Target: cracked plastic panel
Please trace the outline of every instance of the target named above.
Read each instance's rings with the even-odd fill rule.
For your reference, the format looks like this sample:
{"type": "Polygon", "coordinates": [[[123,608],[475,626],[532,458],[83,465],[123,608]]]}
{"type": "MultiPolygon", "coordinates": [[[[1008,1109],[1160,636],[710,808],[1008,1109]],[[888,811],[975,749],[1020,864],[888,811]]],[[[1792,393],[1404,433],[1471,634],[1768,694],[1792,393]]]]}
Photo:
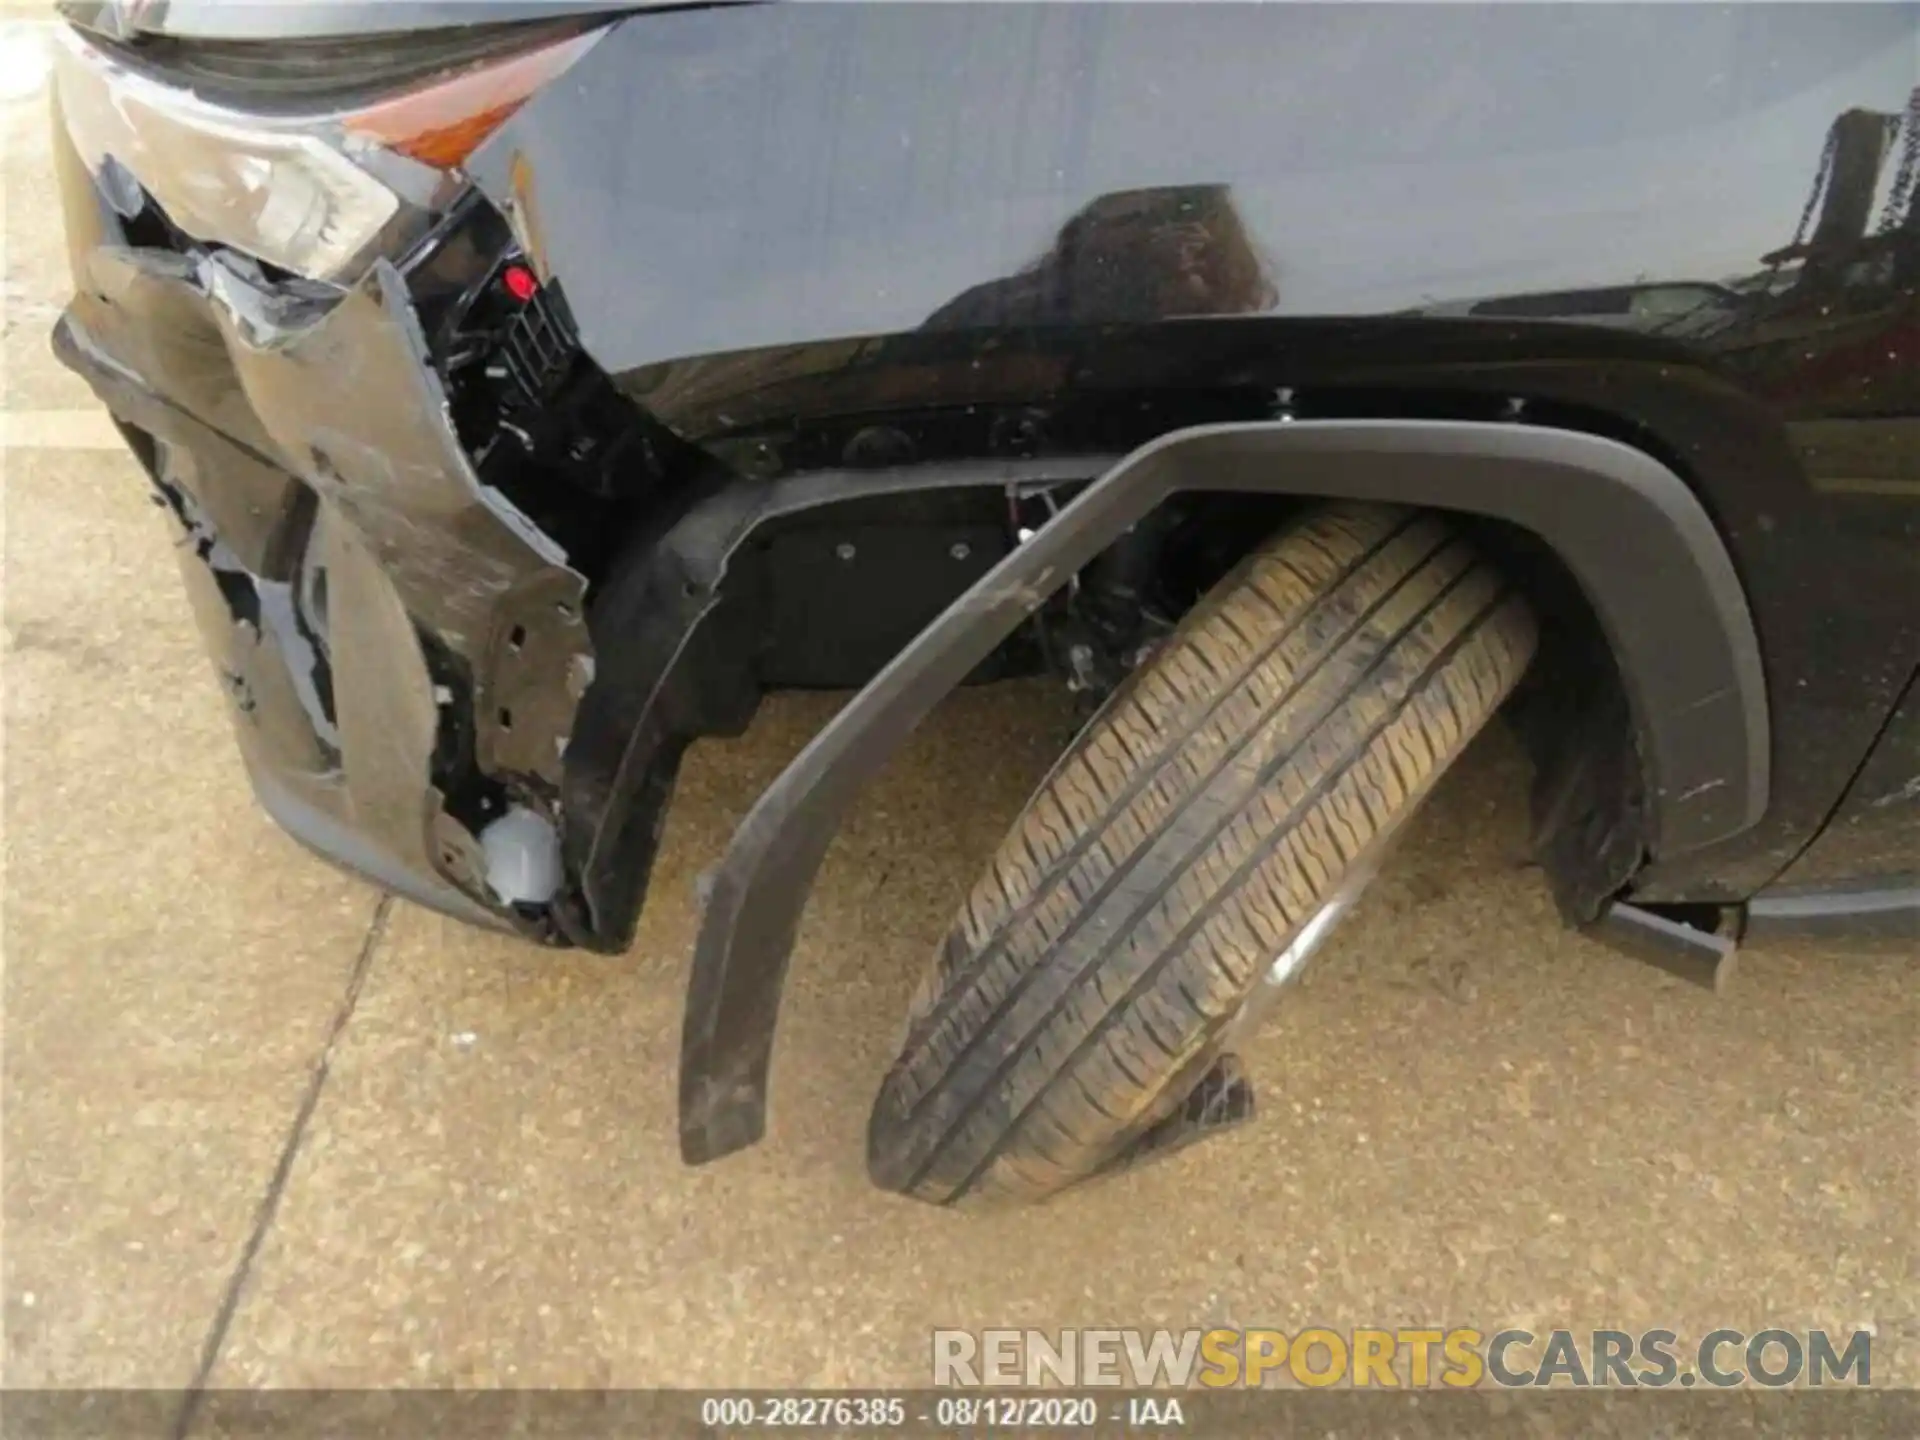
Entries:
{"type": "Polygon", "coordinates": [[[488,886],[489,871],[541,875],[541,852],[550,851],[562,757],[593,658],[582,612],[586,582],[560,548],[497,492],[481,485],[457,440],[400,272],[384,261],[342,297],[266,280],[243,259],[105,244],[77,256],[79,297],[56,337],[63,358],[87,376],[133,435],[162,501],[185,531],[181,565],[263,803],[298,835],[337,861],[467,920],[503,918],[514,901],[540,905],[522,882],[504,897],[488,886]],[[449,769],[463,771],[474,792],[456,800],[443,782],[449,769]],[[489,847],[481,836],[510,811],[514,821],[489,847]]]}
{"type": "Polygon", "coordinates": [[[582,612],[586,580],[566,565],[564,553],[497,492],[481,486],[457,440],[399,273],[384,261],[323,320],[299,330],[283,330],[270,315],[242,308],[259,295],[217,260],[206,262],[221,303],[215,310],[249,402],[281,454],[365,536],[410,615],[470,666],[476,682],[477,759],[489,773],[526,773],[557,785],[573,694],[591,653],[582,612]]]}

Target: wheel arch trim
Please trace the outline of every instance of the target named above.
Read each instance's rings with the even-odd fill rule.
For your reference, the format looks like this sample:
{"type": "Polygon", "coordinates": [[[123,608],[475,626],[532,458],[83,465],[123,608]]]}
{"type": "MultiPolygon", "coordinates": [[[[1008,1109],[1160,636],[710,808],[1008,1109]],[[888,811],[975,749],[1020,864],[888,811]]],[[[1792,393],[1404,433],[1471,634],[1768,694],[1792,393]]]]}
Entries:
{"type": "Polygon", "coordinates": [[[1649,455],[1617,441],[1569,430],[1458,421],[1330,420],[1207,425],[1167,433],[1118,461],[942,613],[829,721],[763,794],[739,826],[710,886],[689,985],[679,1076],[680,1149],[687,1163],[703,1163],[753,1144],[762,1137],[774,1030],[797,925],[824,853],[851,803],[941,698],[1084,564],[1171,494],[1184,490],[1262,492],[1414,504],[1504,520],[1535,533],[1560,557],[1591,603],[1619,665],[1649,786],[1650,848],[1657,857],[1702,848],[1751,827],[1767,808],[1770,756],[1768,710],[1759,647],[1741,584],[1711,518],[1682,479],[1649,455]]]}

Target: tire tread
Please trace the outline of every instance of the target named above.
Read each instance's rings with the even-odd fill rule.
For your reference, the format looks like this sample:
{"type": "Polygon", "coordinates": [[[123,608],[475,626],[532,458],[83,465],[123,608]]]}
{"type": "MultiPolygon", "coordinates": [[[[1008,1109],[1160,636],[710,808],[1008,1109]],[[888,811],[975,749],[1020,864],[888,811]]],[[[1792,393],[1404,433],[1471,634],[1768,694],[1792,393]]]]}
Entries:
{"type": "Polygon", "coordinates": [[[1356,504],[1323,506],[1255,552],[1198,604],[1167,643],[1112,696],[1044,780],[970,894],[911,1005],[906,1038],[876,1100],[869,1131],[869,1169],[877,1184],[942,1204],[980,1193],[1039,1199],[1095,1171],[1181,1100],[1263,971],[1372,845],[1381,842],[1491,715],[1527,665],[1535,640],[1530,609],[1434,514],[1356,504]]]}

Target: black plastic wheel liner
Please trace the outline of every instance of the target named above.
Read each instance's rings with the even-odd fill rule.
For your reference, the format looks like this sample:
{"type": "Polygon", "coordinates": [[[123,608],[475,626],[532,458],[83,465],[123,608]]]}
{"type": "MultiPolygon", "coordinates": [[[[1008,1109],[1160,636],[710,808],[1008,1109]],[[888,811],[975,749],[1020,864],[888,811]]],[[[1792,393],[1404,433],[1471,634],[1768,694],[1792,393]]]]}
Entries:
{"type": "Polygon", "coordinates": [[[1769,780],[1768,711],[1759,650],[1741,585],[1709,517],[1682,480],[1644,453],[1613,441],[1571,431],[1480,423],[1369,420],[1273,422],[1205,426],[1168,433],[1118,462],[948,608],[830,721],[762,796],[739,827],[714,877],[690,978],[679,1081],[681,1152],[687,1163],[703,1163],[753,1144],[763,1135],[772,1041],[797,922],[824,854],[852,800],[941,698],[1069,577],[1170,494],[1183,490],[1252,491],[1420,504],[1507,520],[1541,536],[1581,585],[1612,645],[1627,690],[1650,798],[1653,855],[1700,848],[1754,825],[1767,807],[1769,780]]]}
{"type": "Polygon", "coordinates": [[[760,682],[744,660],[756,644],[758,619],[748,603],[753,566],[735,567],[740,549],[782,519],[850,502],[951,490],[983,489],[996,494],[1085,483],[1114,465],[1114,456],[1074,456],[1061,459],[996,459],[873,470],[818,471],[759,481],[734,481],[694,502],[659,531],[637,535],[588,615],[599,657],[594,682],[581,701],[567,751],[563,788],[563,857],[573,883],[554,906],[558,927],[574,944],[618,954],[631,944],[682,754],[694,737],[740,733],[759,703],[760,682]]]}

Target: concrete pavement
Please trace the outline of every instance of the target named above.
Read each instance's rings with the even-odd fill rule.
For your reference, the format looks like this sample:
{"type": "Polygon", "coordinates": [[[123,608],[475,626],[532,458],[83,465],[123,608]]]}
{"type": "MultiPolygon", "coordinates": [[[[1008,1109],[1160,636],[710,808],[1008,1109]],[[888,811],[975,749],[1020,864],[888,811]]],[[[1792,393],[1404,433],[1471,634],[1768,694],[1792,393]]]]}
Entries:
{"type": "Polygon", "coordinates": [[[873,1192],[861,1173],[865,1112],[922,965],[969,879],[1070,730],[1066,706],[1038,684],[969,692],[948,703],[877,786],[831,853],[799,941],[767,1144],[705,1171],[682,1170],[674,1146],[673,1074],[698,872],[716,859],[733,822],[836,702],[804,696],[771,702],[744,740],[698,746],[688,759],[638,944],[618,960],[544,951],[464,929],[332,873],[277,833],[249,802],[218,694],[174,578],[169,533],[128,457],[108,448],[86,388],[52,362],[44,338],[66,284],[38,92],[5,100],[4,558],[5,962],[0,1111],[5,1377],[9,1385],[889,1384],[926,1379],[931,1326],[1472,1324],[1477,1326],[1876,1327],[1875,1382],[1918,1381],[1916,1062],[1920,1028],[1910,960],[1811,947],[1746,957],[1735,993],[1718,1001],[1562,931],[1524,854],[1524,765],[1503,735],[1488,736],[1449,779],[1378,886],[1247,1056],[1264,1103],[1258,1124],[1143,1172],[1029,1212],[947,1215],[873,1192]]]}

